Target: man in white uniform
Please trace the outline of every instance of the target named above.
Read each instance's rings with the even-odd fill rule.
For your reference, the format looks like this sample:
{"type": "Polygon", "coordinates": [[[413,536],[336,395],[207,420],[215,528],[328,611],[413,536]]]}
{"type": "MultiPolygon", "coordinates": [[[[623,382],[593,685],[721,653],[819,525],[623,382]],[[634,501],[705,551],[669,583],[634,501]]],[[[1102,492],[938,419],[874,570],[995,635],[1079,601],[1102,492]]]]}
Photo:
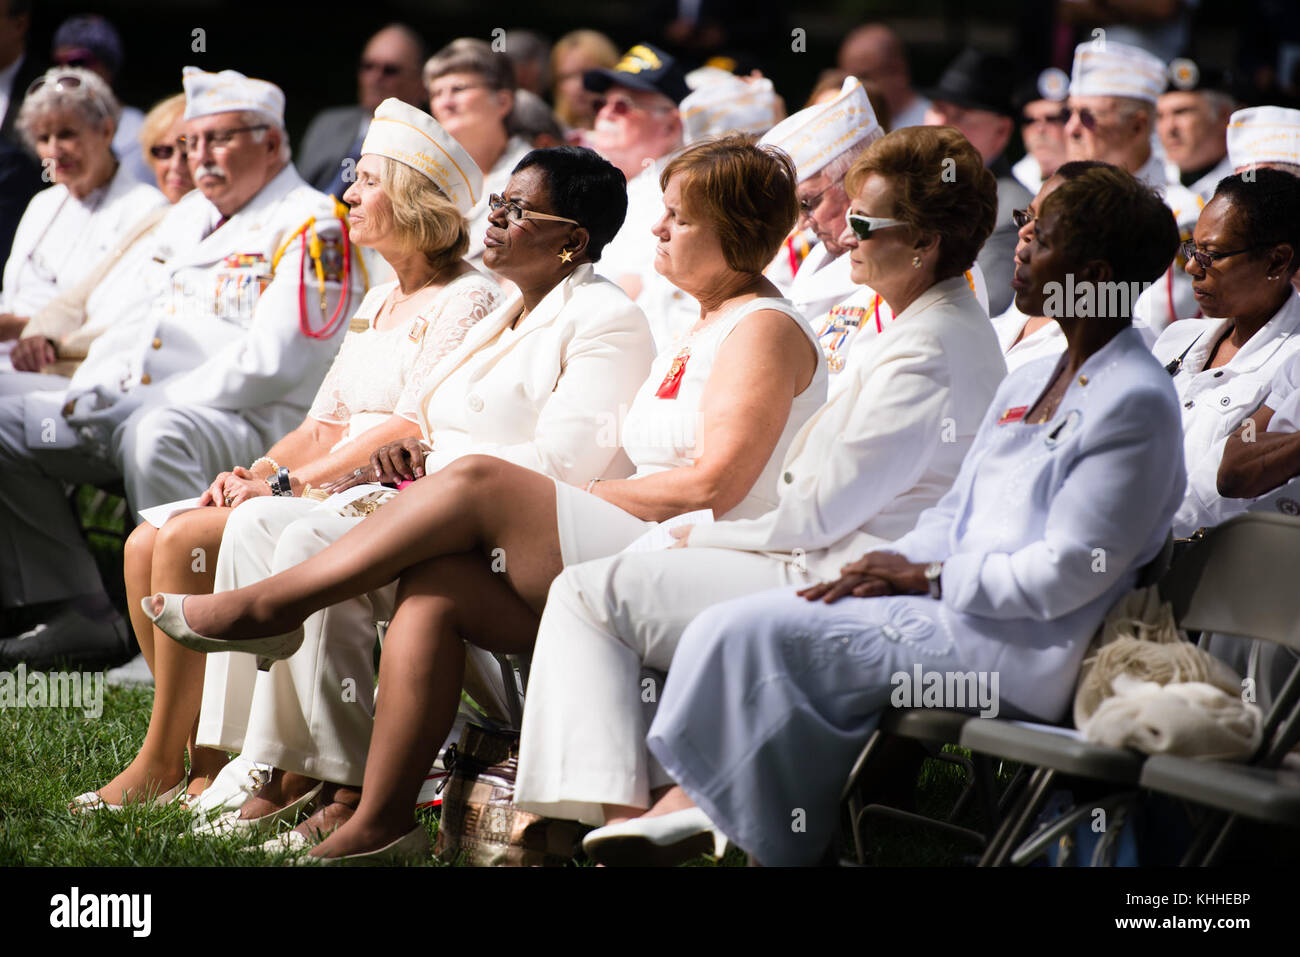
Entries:
{"type": "Polygon", "coordinates": [[[96,340],[66,391],[32,393],[0,400],[0,598],[7,636],[22,627],[15,610],[37,626],[0,644],[0,659],[46,665],[63,656],[85,663],[125,658],[125,627],[105,596],[95,564],[66,501],[65,482],[124,481],[130,504],[137,509],[198,495],[217,472],[250,461],[300,422],[341,341],[352,310],[364,289],[331,201],[304,184],[291,165],[283,124],[284,94],[274,85],[229,71],[214,74],[187,67],[184,77],[189,164],[198,189],[175,205],[151,237],[128,254],[123,273],[148,302],[96,340]]]}
{"type": "Polygon", "coordinates": [[[1181,58],[1171,62],[1168,72],[1172,88],[1161,95],[1157,103],[1157,130],[1169,164],[1169,181],[1187,187],[1204,203],[1209,201],[1219,180],[1233,172],[1227,153],[1226,127],[1235,106],[1221,72],[1200,67],[1189,59],[1181,58]]]}
{"type": "MultiPolygon", "coordinates": [[[[1065,127],[1068,160],[1095,160],[1118,165],[1158,192],[1173,212],[1183,240],[1189,238],[1204,202],[1184,186],[1167,183],[1163,164],[1152,148],[1157,99],[1166,87],[1165,63],[1142,49],[1111,41],[1088,41],[1075,48],[1068,104],[1070,115],[1065,127]]],[[[1191,278],[1184,272],[1182,259],[1176,259],[1167,272],[1141,295],[1133,314],[1134,324],[1144,323],[1158,332],[1177,319],[1199,316],[1199,309],[1191,290],[1191,278]]]]}
{"type": "Polygon", "coordinates": [[[664,213],[659,178],[668,161],[683,147],[683,127],[678,105],[689,93],[682,69],[671,55],[649,44],[639,44],[628,50],[614,68],[592,70],[583,75],[585,88],[604,97],[588,144],[621,171],[628,180],[628,208],[623,227],[603,252],[597,273],[618,283],[633,299],[638,301],[649,277],[654,275],[653,261],[656,242],[650,230],[664,213]]]}

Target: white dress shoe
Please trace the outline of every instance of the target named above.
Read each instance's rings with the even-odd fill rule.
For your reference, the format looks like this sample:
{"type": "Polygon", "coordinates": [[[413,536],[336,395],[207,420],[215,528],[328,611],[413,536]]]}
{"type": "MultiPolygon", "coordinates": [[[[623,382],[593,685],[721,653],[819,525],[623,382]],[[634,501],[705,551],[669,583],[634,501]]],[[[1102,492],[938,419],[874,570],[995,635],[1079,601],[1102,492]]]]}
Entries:
{"type": "Polygon", "coordinates": [[[238,811],[251,795],[261,788],[270,778],[273,768],[267,764],[253,762],[240,754],[226,764],[205,790],[188,802],[189,810],[195,815],[193,826],[196,833],[211,834],[206,822],[232,811],[238,811]]]}
{"type": "MultiPolygon", "coordinates": [[[[112,804],[103,800],[97,792],[92,791],[79,795],[69,803],[68,808],[72,814],[84,814],[95,813],[103,811],[114,812],[123,810],[125,805],[112,804]]],[[[177,785],[157,795],[151,802],[153,806],[161,807],[170,803],[178,797],[186,787],[187,781],[183,778],[177,785]]]]}
{"type": "Polygon", "coordinates": [[[212,823],[210,830],[211,836],[222,836],[242,834],[257,834],[273,832],[280,822],[294,822],[299,814],[304,809],[317,797],[323,786],[323,782],[319,782],[307,792],[287,805],[264,815],[254,818],[242,818],[238,810],[223,814],[212,823]]]}
{"type": "Polygon", "coordinates": [[[614,866],[670,866],[684,862],[700,855],[710,853],[719,858],[725,853],[727,839],[698,806],[663,815],[637,818],[591,831],[583,840],[584,851],[597,862],[614,866]]]}
{"type": "Polygon", "coordinates": [[[422,824],[417,824],[410,832],[384,846],[373,851],[328,858],[320,857],[307,857],[306,861],[328,866],[344,864],[389,865],[400,863],[413,859],[427,858],[432,851],[427,831],[422,824]]]}
{"type": "Polygon", "coordinates": [[[190,596],[171,593],[160,593],[163,599],[163,609],[155,615],[152,609],[152,595],[141,600],[142,609],[157,627],[182,646],[201,653],[241,652],[257,655],[257,669],[267,671],[275,661],[290,657],[302,644],[305,632],[300,628],[290,633],[258,638],[238,640],[215,639],[200,635],[190,628],[183,612],[184,599],[190,596]]]}

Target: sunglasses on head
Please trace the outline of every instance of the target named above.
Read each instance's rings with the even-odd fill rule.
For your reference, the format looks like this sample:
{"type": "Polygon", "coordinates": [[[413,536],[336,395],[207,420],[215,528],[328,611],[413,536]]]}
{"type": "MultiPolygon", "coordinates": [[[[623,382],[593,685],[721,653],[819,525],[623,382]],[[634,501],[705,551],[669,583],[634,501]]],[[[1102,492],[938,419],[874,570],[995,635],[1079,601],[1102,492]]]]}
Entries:
{"type": "Polygon", "coordinates": [[[859,241],[866,241],[875,231],[896,226],[908,225],[902,221],[880,217],[870,217],[849,211],[845,217],[847,226],[851,229],[859,241]]]}
{"type": "Polygon", "coordinates": [[[82,85],[82,78],[74,74],[60,74],[50,78],[43,76],[36,78],[28,87],[26,95],[30,96],[49,84],[57,91],[76,89],[82,85]]]}

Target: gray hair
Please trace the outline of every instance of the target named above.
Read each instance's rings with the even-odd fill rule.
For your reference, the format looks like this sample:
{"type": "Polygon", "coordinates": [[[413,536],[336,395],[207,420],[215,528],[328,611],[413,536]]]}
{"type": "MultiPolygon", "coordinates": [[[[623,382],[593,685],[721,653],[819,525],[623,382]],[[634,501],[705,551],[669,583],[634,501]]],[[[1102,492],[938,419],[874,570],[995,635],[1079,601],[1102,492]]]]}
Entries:
{"type": "MultiPolygon", "coordinates": [[[[239,112],[239,123],[243,126],[256,126],[265,125],[277,131],[281,138],[280,159],[286,163],[291,162],[292,154],[288,134],[282,121],[271,114],[251,110],[239,112]]],[[[254,142],[262,142],[266,134],[267,130],[258,130],[249,134],[254,142]]]]}
{"type": "Polygon", "coordinates": [[[67,110],[74,112],[92,127],[100,125],[108,119],[116,132],[122,108],[109,87],[97,74],[83,68],[57,67],[48,70],[37,82],[42,84],[24,98],[15,125],[19,133],[31,148],[35,149],[34,128],[37,122],[52,113],[67,110]]]}

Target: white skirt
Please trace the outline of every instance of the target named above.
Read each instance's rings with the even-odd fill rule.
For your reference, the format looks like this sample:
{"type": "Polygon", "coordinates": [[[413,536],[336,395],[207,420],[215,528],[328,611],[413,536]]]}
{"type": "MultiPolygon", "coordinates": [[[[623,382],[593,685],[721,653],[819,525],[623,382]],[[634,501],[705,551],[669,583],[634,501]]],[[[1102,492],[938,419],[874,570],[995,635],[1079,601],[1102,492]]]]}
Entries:
{"type": "Polygon", "coordinates": [[[563,563],[566,567],[617,553],[658,523],[641,520],[605,500],[559,480],[555,480],[557,529],[563,563]]]}

